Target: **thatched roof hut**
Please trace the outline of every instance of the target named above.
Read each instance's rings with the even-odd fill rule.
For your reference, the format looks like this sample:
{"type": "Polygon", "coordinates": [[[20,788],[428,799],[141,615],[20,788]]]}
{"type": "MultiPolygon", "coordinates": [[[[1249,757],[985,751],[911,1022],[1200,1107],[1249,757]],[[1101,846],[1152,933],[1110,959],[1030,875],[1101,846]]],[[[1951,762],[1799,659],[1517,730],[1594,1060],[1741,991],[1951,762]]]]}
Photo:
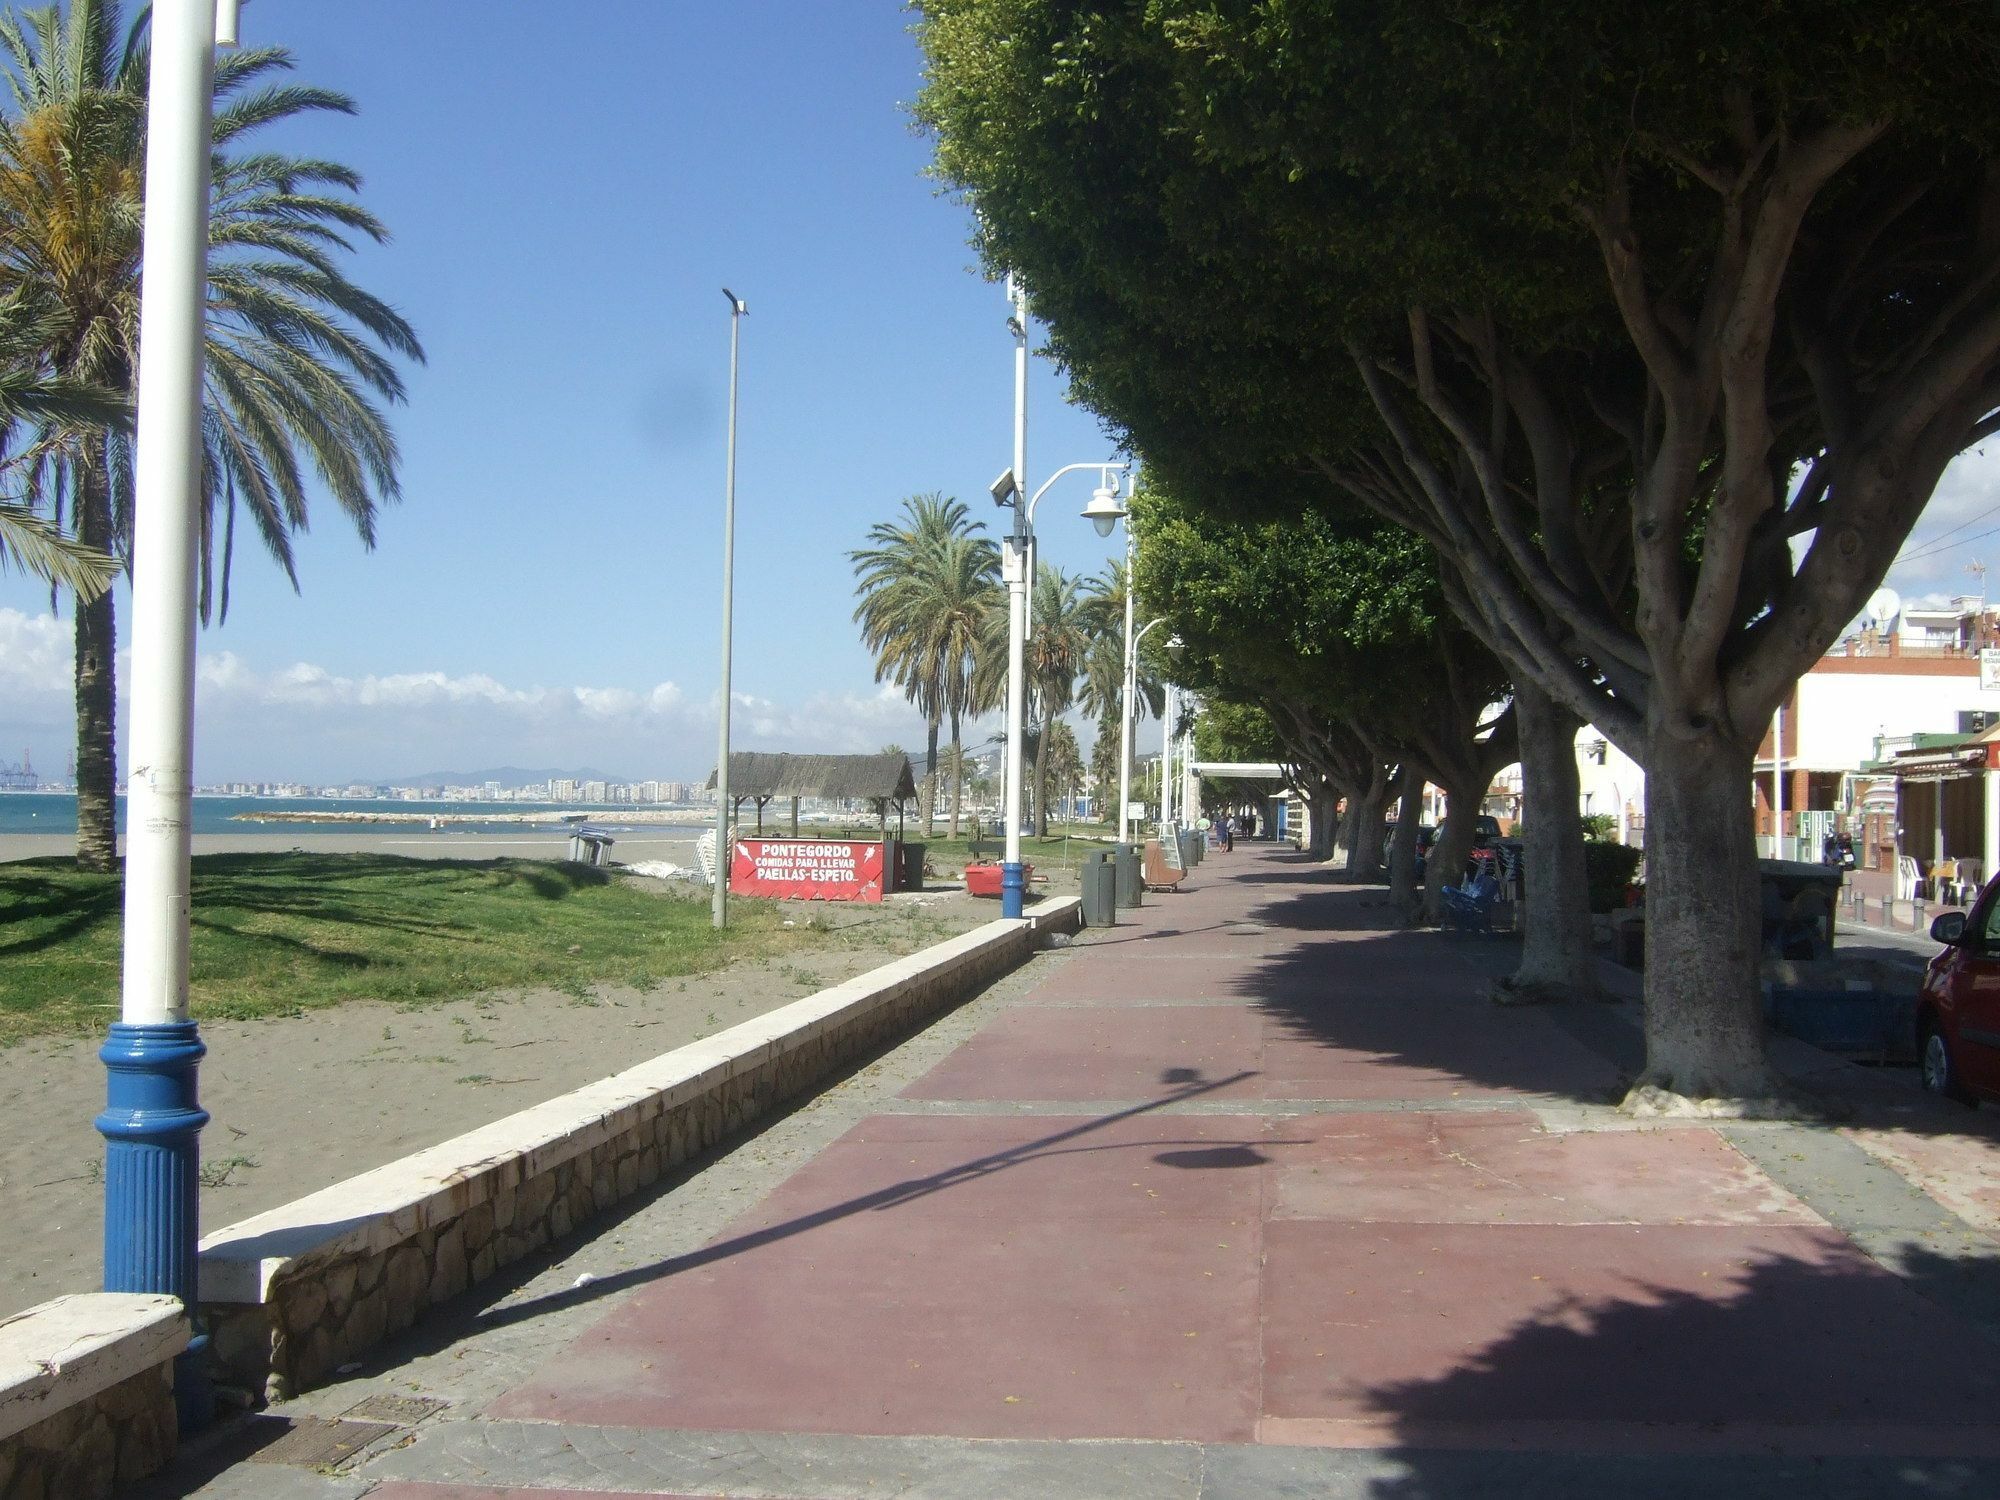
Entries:
{"type": "MultiPolygon", "coordinates": [[[[793,833],[797,832],[797,802],[804,797],[872,802],[886,831],[887,808],[892,802],[898,806],[900,828],[902,804],[917,797],[914,775],[907,756],[899,752],[873,755],[800,755],[754,752],[732,752],[729,757],[729,794],[733,809],[744,800],[755,800],[761,831],[763,808],[773,798],[790,798],[793,806],[793,833]]],[[[717,783],[713,771],[706,786],[712,791],[717,783]]]]}
{"type": "MultiPolygon", "coordinates": [[[[790,797],[897,802],[914,799],[917,794],[912,767],[903,753],[867,755],[800,755],[754,752],[732,752],[729,757],[729,790],[733,799],[790,797]]],[[[707,785],[714,790],[717,776],[712,772],[707,785]]]]}

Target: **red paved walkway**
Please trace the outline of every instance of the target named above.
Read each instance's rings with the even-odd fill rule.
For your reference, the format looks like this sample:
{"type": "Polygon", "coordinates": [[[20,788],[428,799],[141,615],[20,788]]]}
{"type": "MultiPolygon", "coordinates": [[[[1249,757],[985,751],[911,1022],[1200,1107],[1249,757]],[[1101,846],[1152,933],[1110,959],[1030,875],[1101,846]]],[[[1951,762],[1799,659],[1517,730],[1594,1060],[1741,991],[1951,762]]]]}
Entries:
{"type": "Polygon", "coordinates": [[[1599,1106],[1616,1095],[1616,1072],[1543,1011],[1500,1010],[1481,998],[1491,951],[1432,935],[1380,932],[1380,909],[1283,853],[1240,846],[1119,927],[1044,962],[1047,977],[914,1086],[819,1155],[690,1265],[633,1293],[486,1415],[641,1428],[1595,1450],[1984,1453],[2000,1450],[2000,1386],[1989,1348],[1954,1334],[1934,1308],[1706,1126],[1631,1130],[1607,1110],[1586,1111],[1594,1128],[1552,1134],[1536,1106],[1599,1106]]]}

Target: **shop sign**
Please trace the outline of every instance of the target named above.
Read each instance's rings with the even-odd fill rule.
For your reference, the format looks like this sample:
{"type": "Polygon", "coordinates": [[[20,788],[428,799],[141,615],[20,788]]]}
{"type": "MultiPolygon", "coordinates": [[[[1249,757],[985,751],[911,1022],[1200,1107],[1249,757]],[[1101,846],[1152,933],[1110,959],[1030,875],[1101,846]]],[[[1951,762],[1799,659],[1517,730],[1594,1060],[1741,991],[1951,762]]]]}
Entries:
{"type": "Polygon", "coordinates": [[[782,899],[881,902],[884,894],[884,846],[880,841],[787,839],[738,839],[734,845],[729,888],[736,894],[782,899]]]}

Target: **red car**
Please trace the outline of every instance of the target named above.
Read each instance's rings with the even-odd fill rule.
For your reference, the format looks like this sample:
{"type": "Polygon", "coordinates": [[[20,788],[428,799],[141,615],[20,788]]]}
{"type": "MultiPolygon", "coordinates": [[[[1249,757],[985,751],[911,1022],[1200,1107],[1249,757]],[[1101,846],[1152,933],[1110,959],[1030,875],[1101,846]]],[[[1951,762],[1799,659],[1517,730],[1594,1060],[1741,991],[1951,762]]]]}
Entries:
{"type": "Polygon", "coordinates": [[[1924,1086],[1930,1091],[1968,1104],[1984,1098],[2000,1102],[2000,877],[1986,884],[1969,913],[1945,912],[1931,923],[1931,936],[1946,947],[1929,964],[1918,995],[1916,1036],[1924,1086]]]}

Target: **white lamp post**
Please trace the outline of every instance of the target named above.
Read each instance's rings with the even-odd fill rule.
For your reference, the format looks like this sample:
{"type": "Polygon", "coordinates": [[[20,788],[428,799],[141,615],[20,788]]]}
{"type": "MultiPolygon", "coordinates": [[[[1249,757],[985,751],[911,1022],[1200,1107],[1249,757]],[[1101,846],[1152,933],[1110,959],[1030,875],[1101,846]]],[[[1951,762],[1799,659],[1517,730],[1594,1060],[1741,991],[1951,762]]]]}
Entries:
{"type": "MultiPolygon", "coordinates": [[[[1075,471],[1099,469],[1101,482],[1084,514],[1094,519],[1099,506],[1110,505],[1113,519],[1125,512],[1118,500],[1118,476],[1128,471],[1128,466],[1112,462],[1071,464],[1058,469],[1029,496],[1025,489],[1025,456],[1027,343],[1027,303],[1024,289],[1010,276],[1006,287],[1013,313],[1007,322],[1015,341],[1014,464],[991,484],[990,492],[997,505],[1014,507],[1014,524],[1002,547],[1002,576],[1009,595],[1009,649],[1005,729],[1004,848],[1002,870],[1002,917],[1017,918],[1023,914],[1024,888],[1019,832],[1023,813],[1023,750],[1026,688],[1025,651],[1029,631],[1034,559],[1032,521],[1035,507],[1056,481],[1075,471]]],[[[1099,535],[1109,535],[1109,526],[1099,523],[1099,535]]]]}
{"type": "Polygon", "coordinates": [[[723,289],[731,307],[730,397],[729,402],[723,555],[721,678],[718,748],[715,871],[712,893],[712,926],[720,930],[726,925],[728,887],[734,846],[729,831],[729,764],[731,729],[733,588],[733,546],[737,436],[738,367],[740,319],[747,313],[747,304],[727,288],[723,289]]]}
{"type": "MultiPolygon", "coordinates": [[[[139,357],[135,432],[131,703],[121,1012],[99,1054],[107,1069],[106,1107],[94,1123],[106,1140],[103,1288],[109,1292],[173,1293],[197,1313],[198,1135],[208,1119],[197,1100],[197,1072],[205,1050],[189,1010],[190,868],[196,591],[214,46],[236,41],[236,0],[156,0],[152,11],[139,357]]],[[[213,1414],[206,1374],[206,1333],[199,1332],[176,1362],[175,1394],[183,1429],[201,1425],[213,1414]]]]}

